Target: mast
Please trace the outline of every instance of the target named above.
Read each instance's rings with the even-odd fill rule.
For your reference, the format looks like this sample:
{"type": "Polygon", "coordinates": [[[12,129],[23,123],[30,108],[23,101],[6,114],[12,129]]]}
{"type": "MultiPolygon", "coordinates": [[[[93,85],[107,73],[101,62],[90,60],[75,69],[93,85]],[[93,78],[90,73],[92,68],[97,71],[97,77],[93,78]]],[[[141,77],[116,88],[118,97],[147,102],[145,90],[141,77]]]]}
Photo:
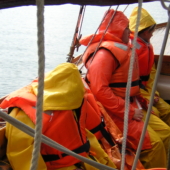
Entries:
{"type": "Polygon", "coordinates": [[[74,58],[73,56],[75,48],[77,48],[77,52],[79,47],[80,46],[79,41],[81,37],[80,33],[82,24],[82,20],[84,15],[85,6],[84,5],[80,7],[79,15],[78,18],[76,26],[75,31],[73,38],[72,43],[70,47],[70,51],[68,55],[69,57],[67,58],[67,62],[71,62],[74,58]]]}

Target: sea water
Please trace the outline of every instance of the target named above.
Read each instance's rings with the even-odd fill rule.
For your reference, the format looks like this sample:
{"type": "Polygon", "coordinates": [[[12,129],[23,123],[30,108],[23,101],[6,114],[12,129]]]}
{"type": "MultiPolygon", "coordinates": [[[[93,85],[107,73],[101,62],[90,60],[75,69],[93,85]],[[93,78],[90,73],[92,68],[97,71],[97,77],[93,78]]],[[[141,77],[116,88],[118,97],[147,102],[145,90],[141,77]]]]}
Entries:
{"type": "MultiPolygon", "coordinates": [[[[18,7],[0,10],[0,24],[1,22],[0,31],[0,98],[8,94],[13,91],[18,89],[30,83],[34,79],[38,76],[37,32],[37,10],[36,6],[25,6],[21,7],[18,7]]],[[[75,30],[75,27],[77,22],[80,6],[67,4],[68,5],[63,5],[45,6],[44,11],[44,31],[45,39],[45,73],[55,68],[59,64],[67,61],[67,55],[69,52],[75,30]]],[[[90,6],[86,6],[86,9],[83,23],[81,31],[82,36],[94,33],[101,21],[104,13],[109,7],[90,6]]],[[[167,11],[163,9],[160,2],[153,2],[149,3],[144,3],[143,7],[153,16],[157,23],[166,22],[168,17],[167,11]]],[[[128,6],[126,5],[121,5],[118,10],[125,11],[125,15],[129,16],[133,9],[138,4],[133,4],[128,6]]],[[[79,51],[74,53],[75,56],[84,52],[84,47],[80,47],[79,51]]],[[[116,5],[111,8],[116,8],[116,5]]]]}

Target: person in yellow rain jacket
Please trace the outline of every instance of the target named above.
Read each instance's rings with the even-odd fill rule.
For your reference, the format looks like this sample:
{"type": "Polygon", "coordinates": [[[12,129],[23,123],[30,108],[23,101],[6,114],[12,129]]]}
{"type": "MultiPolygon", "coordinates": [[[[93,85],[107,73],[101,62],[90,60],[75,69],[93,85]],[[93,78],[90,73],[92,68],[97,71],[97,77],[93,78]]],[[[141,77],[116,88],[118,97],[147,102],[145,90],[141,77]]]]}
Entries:
{"type": "MultiPolygon", "coordinates": [[[[139,66],[139,70],[141,82],[141,88],[140,90],[143,97],[148,101],[150,100],[152,88],[156,72],[156,70],[154,62],[154,53],[153,48],[150,42],[150,38],[151,38],[155,28],[156,24],[155,20],[152,17],[146,10],[142,8],[140,22],[138,30],[137,46],[136,51],[138,56],[139,66]]],[[[154,99],[153,108],[153,112],[161,119],[170,126],[170,105],[162,99],[159,95],[158,91],[156,91],[154,99]]],[[[136,23],[138,7],[136,7],[132,12],[129,19],[130,21],[130,29],[132,33],[131,36],[132,41],[133,39],[136,23]]]]}
{"type": "MultiPolygon", "coordinates": [[[[131,52],[131,47],[129,43],[129,37],[130,33],[129,26],[129,22],[126,16],[120,11],[115,11],[113,9],[106,11],[105,16],[102,22],[96,35],[92,34],[84,37],[80,40],[80,44],[88,46],[83,56],[83,62],[88,70],[87,73],[86,80],[89,86],[97,101],[101,103],[108,114],[122,132],[123,132],[123,128],[125,105],[125,95],[131,52]],[[111,24],[108,26],[109,22],[111,24]],[[95,50],[99,47],[97,51],[95,50]],[[104,34],[106,30],[106,34],[104,34]],[[103,38],[101,42],[102,36],[103,38]]],[[[161,167],[166,167],[166,154],[165,150],[168,149],[168,144],[170,137],[170,129],[168,125],[167,125],[154,115],[151,115],[151,120],[153,116],[156,117],[153,123],[160,128],[160,131],[156,131],[152,129],[149,125],[146,133],[140,156],[141,161],[146,168],[161,167]]],[[[135,59],[132,78],[132,85],[130,93],[130,98],[131,100],[129,110],[128,130],[127,139],[131,141],[135,145],[133,149],[136,150],[142,130],[144,123],[142,119],[144,110],[138,107],[138,103],[136,97],[140,94],[139,83],[138,64],[137,59],[135,59]]]]}
{"type": "MultiPolygon", "coordinates": [[[[50,72],[46,74],[44,83],[43,118],[43,126],[42,133],[62,145],[80,155],[87,157],[87,158],[96,160],[96,161],[114,168],[116,168],[115,164],[110,159],[98,142],[97,139],[89,130],[95,128],[100,122],[99,116],[95,120],[97,121],[91,121],[89,126],[87,121],[86,123],[87,116],[87,112],[83,111],[77,115],[76,109],[86,102],[84,86],[79,72],[76,66],[70,63],[63,63],[50,72]],[[90,129],[86,130],[86,127],[90,129]]],[[[12,93],[6,98],[3,101],[0,105],[1,108],[10,108],[10,115],[31,127],[34,129],[36,117],[36,100],[38,83],[36,78],[31,84],[12,93]]],[[[8,123],[7,122],[6,131],[6,136],[8,140],[7,147],[7,157],[13,169],[14,170],[20,169],[29,170],[31,161],[34,139],[20,130],[8,123]]],[[[84,169],[95,170],[97,169],[73,157],[42,143],[41,148],[38,167],[38,170],[63,170],[84,169]]],[[[91,119],[89,114],[87,119],[91,119]]]]}

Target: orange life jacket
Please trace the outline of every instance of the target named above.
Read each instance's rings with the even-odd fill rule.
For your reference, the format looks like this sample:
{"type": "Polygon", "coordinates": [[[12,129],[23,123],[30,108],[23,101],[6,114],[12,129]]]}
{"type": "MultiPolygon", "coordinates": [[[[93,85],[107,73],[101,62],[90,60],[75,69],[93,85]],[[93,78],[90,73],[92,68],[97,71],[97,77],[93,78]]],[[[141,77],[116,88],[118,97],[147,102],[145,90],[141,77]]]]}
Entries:
{"type": "MultiPolygon", "coordinates": [[[[110,51],[117,59],[121,65],[122,69],[121,68],[117,68],[116,70],[120,69],[122,75],[119,76],[125,76],[121,78],[126,81],[122,82],[120,82],[120,85],[125,85],[127,81],[127,73],[129,68],[128,67],[130,59],[128,59],[130,54],[129,53],[129,46],[120,43],[116,43],[112,41],[103,41],[100,46],[100,48],[105,48],[105,49],[110,51]]],[[[137,122],[137,121],[132,119],[129,123],[128,136],[128,137],[133,145],[133,149],[136,150],[139,142],[140,136],[142,132],[142,128],[144,124],[141,120],[141,122],[137,122]]],[[[133,72],[132,81],[131,93],[129,94],[132,96],[136,96],[140,93],[139,84],[138,64],[139,63],[135,60],[134,68],[133,72]]],[[[90,68],[89,64],[93,54],[95,50],[98,43],[92,43],[87,49],[83,57],[83,61],[87,67],[88,68],[90,68]]],[[[119,118],[107,110],[107,111],[109,115],[114,121],[121,131],[123,131],[123,121],[119,118]]],[[[125,97],[125,93],[126,87],[121,87],[117,86],[119,87],[112,87],[113,93],[123,98],[125,97]]],[[[148,132],[146,132],[145,139],[142,149],[150,149],[151,145],[149,136],[148,132]]],[[[112,73],[112,78],[110,84],[113,84],[113,82],[118,83],[120,79],[118,76],[119,75],[118,70],[116,75],[115,77],[112,73]]],[[[133,106],[133,108],[138,108],[137,104],[136,103],[134,99],[130,106],[133,106]]],[[[107,55],[105,55],[106,59],[107,61],[107,55]]],[[[87,79],[88,77],[88,72],[87,74],[87,79]]]]}
{"type": "MultiPolygon", "coordinates": [[[[109,121],[109,117],[101,104],[95,100],[94,95],[92,94],[90,89],[84,79],[82,79],[86,90],[86,96],[84,100],[84,104],[82,106],[82,110],[87,112],[87,121],[86,127],[91,130],[92,133],[94,133],[100,142],[103,148],[117,167],[119,169],[120,169],[121,155],[119,149],[119,147],[122,143],[122,139],[123,139],[121,131],[120,131],[116,125],[111,119],[111,117],[109,121]],[[101,116],[104,118],[104,122],[101,121],[101,116]],[[107,131],[103,128],[106,124],[107,131]],[[94,122],[95,119],[95,123],[94,122]],[[95,128],[94,127],[95,124],[95,128]]],[[[135,154],[129,148],[128,151],[129,154],[126,154],[126,161],[125,170],[131,169],[134,159],[135,154]]],[[[128,139],[127,143],[128,147],[132,148],[136,148],[135,147],[128,139]]],[[[144,169],[144,168],[140,162],[138,160],[137,169],[144,169]]]]}
{"type": "MultiPolygon", "coordinates": [[[[89,151],[90,145],[86,138],[85,124],[85,120],[82,115],[76,122],[76,119],[72,110],[64,110],[62,111],[55,111],[50,115],[43,113],[43,126],[42,133],[48,137],[62,145],[67,148],[83,156],[87,156],[87,152],[89,151]]],[[[31,87],[27,86],[14,93],[9,96],[1,103],[1,107],[3,108],[12,107],[18,107],[22,109],[35,124],[36,112],[36,96],[30,92],[31,87]]],[[[42,143],[41,148],[41,153],[43,158],[46,163],[48,170],[64,167],[70,166],[80,162],[81,161],[77,159],[42,143]]]]}
{"type": "MultiPolygon", "coordinates": [[[[106,131],[104,123],[102,120],[101,114],[95,99],[90,90],[85,82],[84,83],[86,91],[83,102],[81,107],[74,110],[76,114],[76,119],[72,110],[55,111],[50,115],[43,113],[43,128],[42,133],[48,137],[69,149],[81,155],[86,156],[90,146],[88,141],[86,139],[86,135],[85,128],[91,131],[96,136],[98,140],[102,139],[104,137],[112,147],[115,145],[112,139],[107,131],[106,131]]],[[[31,91],[31,86],[27,86],[22,88],[8,96],[0,105],[1,108],[14,107],[18,107],[22,109],[29,117],[35,125],[36,115],[36,97],[31,91]]],[[[41,153],[44,160],[49,170],[69,166],[75,164],[81,161],[60,151],[52,148],[42,143],[41,148],[41,153]]]]}
{"type": "MultiPolygon", "coordinates": [[[[151,69],[154,63],[154,57],[153,48],[151,44],[146,42],[140,38],[138,36],[137,41],[136,52],[138,56],[139,66],[139,73],[141,82],[144,86],[146,85],[148,80],[149,80],[149,76],[151,71],[151,69]]],[[[133,35],[130,36],[133,41],[133,35]]]]}
{"type": "Polygon", "coordinates": [[[86,122],[86,128],[94,134],[98,140],[102,140],[100,139],[105,138],[110,145],[113,146],[116,144],[113,141],[113,139],[110,135],[106,129],[102,114],[101,115],[101,110],[100,110],[96,101],[93,94],[92,94],[90,89],[84,79],[82,79],[86,92],[85,94],[83,103],[81,109],[81,114],[85,116],[86,122]]]}
{"type": "MultiPolygon", "coordinates": [[[[109,85],[112,89],[115,95],[119,96],[123,98],[125,97],[126,87],[127,83],[128,73],[130,62],[130,57],[128,57],[132,54],[128,52],[131,50],[129,50],[130,46],[121,43],[110,41],[103,41],[100,46],[99,48],[104,48],[110,51],[115,57],[118,61],[121,66],[116,69],[113,75],[109,85]]],[[[132,81],[131,85],[130,96],[136,96],[139,92],[139,84],[138,63],[136,59],[135,59],[133,71],[132,81]]],[[[92,43],[88,48],[83,57],[84,58],[84,62],[87,63],[87,62],[90,58],[96,49],[98,43],[92,43]]]]}

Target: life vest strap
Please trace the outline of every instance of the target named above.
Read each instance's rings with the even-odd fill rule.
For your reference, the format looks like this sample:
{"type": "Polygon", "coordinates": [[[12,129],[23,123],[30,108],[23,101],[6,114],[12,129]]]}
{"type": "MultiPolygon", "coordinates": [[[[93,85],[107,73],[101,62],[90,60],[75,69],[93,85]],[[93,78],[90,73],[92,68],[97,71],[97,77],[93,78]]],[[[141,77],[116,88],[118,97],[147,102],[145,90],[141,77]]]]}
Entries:
{"type": "Polygon", "coordinates": [[[140,80],[140,82],[139,87],[144,90],[147,91],[145,85],[141,83],[143,82],[140,80]]]}
{"type": "MultiPolygon", "coordinates": [[[[45,162],[54,161],[55,161],[64,157],[69,156],[68,154],[64,153],[63,154],[62,152],[61,157],[58,155],[53,154],[47,155],[42,155],[43,158],[45,162]]],[[[90,144],[88,140],[86,143],[80,146],[80,147],[73,150],[72,151],[78,154],[85,152],[89,152],[90,146],[90,144]]]]}
{"type": "Polygon", "coordinates": [[[115,144],[112,139],[110,135],[106,130],[104,127],[105,127],[104,121],[103,123],[102,121],[99,125],[92,129],[90,131],[94,134],[99,131],[101,132],[103,136],[108,142],[111,146],[114,146],[115,144]]]}
{"type": "MultiPolygon", "coordinates": [[[[123,83],[125,82],[121,82],[117,83],[113,83],[109,84],[109,87],[122,88],[126,88],[127,84],[127,82],[123,83]]],[[[139,84],[139,80],[138,80],[131,82],[131,87],[138,86],[139,84]]]]}
{"type": "Polygon", "coordinates": [[[144,76],[140,76],[141,81],[148,81],[150,76],[151,75],[148,75],[144,76]]]}
{"type": "Polygon", "coordinates": [[[145,85],[141,82],[147,82],[149,79],[150,75],[146,75],[148,76],[140,76],[140,83],[139,84],[141,85],[139,85],[141,89],[146,90],[145,85]]]}

